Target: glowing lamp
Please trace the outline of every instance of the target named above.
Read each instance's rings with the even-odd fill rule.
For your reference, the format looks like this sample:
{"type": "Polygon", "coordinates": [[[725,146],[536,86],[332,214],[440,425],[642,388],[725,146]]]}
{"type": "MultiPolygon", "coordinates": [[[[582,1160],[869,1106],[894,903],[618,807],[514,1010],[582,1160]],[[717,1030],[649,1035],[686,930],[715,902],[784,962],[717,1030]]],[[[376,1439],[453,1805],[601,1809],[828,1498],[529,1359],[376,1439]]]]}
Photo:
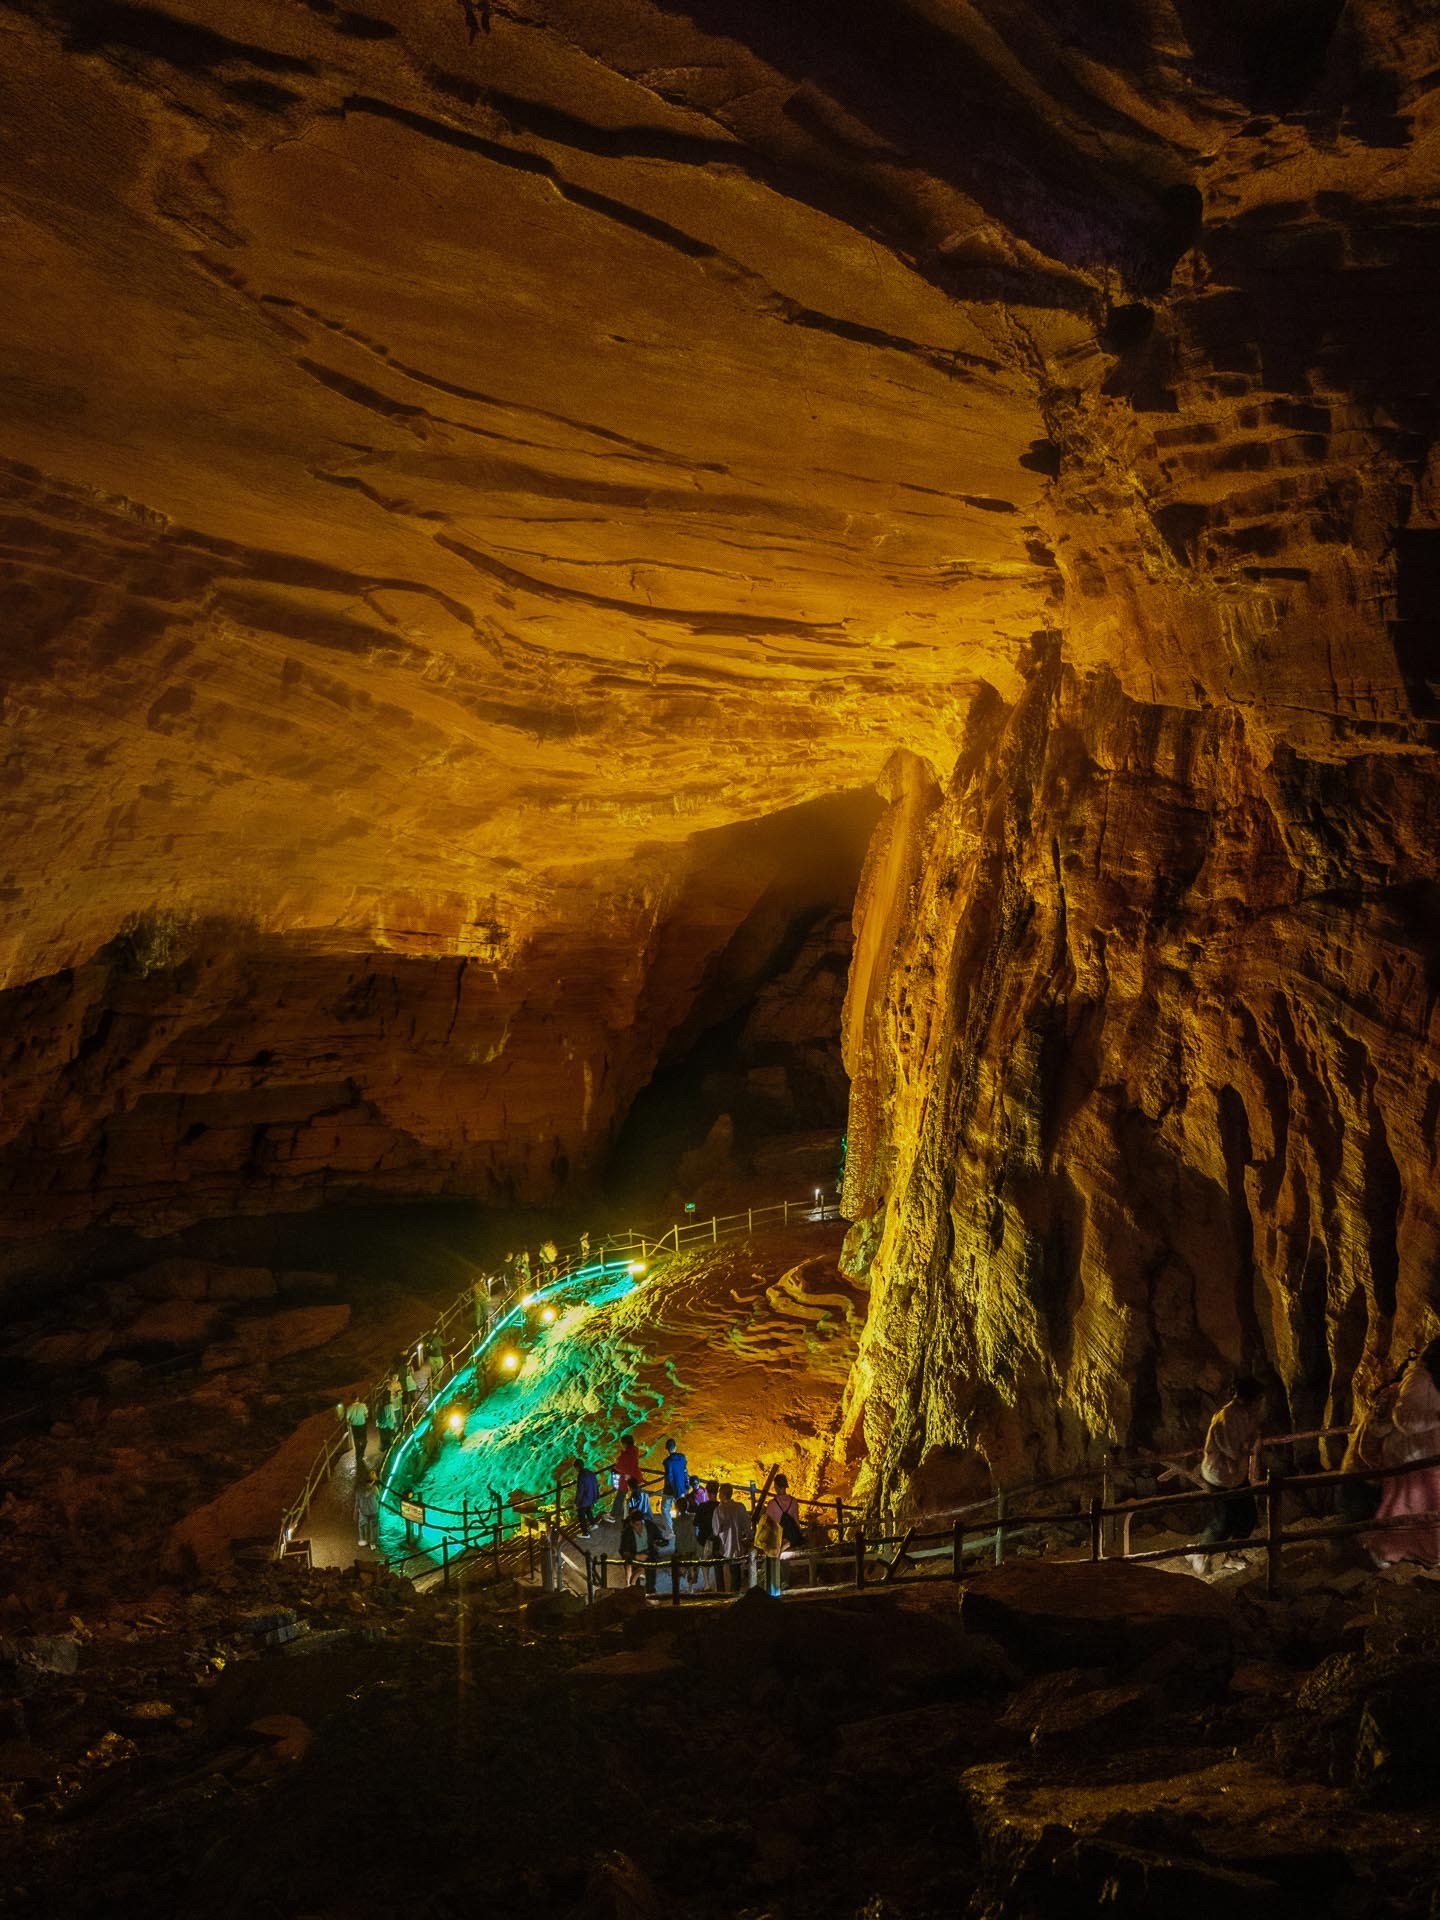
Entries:
{"type": "Polygon", "coordinates": [[[628,1271],[631,1276],[639,1276],[644,1274],[647,1270],[645,1262],[635,1261],[628,1264],[628,1271]]]}
{"type": "Polygon", "coordinates": [[[548,1325],[553,1324],[556,1318],[556,1313],[554,1308],[550,1306],[545,1306],[540,1317],[543,1324],[548,1325]]]}
{"type": "Polygon", "coordinates": [[[501,1357],[501,1368],[509,1373],[515,1371],[519,1363],[518,1355],[513,1351],[507,1351],[501,1357]]]}
{"type": "Polygon", "coordinates": [[[465,1425],[463,1413],[457,1410],[449,1415],[446,1423],[451,1433],[457,1435],[461,1434],[465,1425]]]}

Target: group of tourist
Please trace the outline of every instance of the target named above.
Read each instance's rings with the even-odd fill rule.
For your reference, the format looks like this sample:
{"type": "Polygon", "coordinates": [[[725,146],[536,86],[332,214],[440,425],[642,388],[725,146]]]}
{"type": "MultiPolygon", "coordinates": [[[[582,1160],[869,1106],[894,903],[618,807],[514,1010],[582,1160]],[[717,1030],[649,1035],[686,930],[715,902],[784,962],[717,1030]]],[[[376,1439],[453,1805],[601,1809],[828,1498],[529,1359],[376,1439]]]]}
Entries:
{"type": "MultiPolygon", "coordinates": [[[[780,1595],[783,1551],[805,1545],[799,1507],[784,1473],[777,1473],[766,1489],[768,1496],[756,1515],[736,1497],[733,1483],[696,1478],[674,1438],[664,1440],[658,1507],[645,1483],[634,1433],[624,1433],[609,1473],[612,1489],[608,1517],[620,1526],[619,1554],[627,1569],[627,1585],[643,1579],[648,1591],[655,1591],[657,1563],[667,1552],[675,1564],[689,1567],[695,1591],[739,1592],[746,1583],[747,1562],[752,1550],[763,1559],[768,1591],[780,1595]]],[[[600,1474],[582,1456],[576,1456],[576,1520],[581,1539],[592,1537],[603,1500],[600,1474]]]]}
{"type": "Polygon", "coordinates": [[[471,1284],[475,1330],[482,1338],[489,1333],[505,1302],[516,1295],[548,1286],[589,1264],[591,1257],[591,1236],[588,1230],[581,1234],[576,1250],[562,1253],[553,1239],[542,1240],[533,1255],[527,1246],[517,1252],[507,1250],[500,1270],[477,1273],[471,1284]]]}
{"type": "MultiPolygon", "coordinates": [[[[1440,1456],[1440,1338],[1435,1338],[1374,1391],[1352,1427],[1343,1463],[1346,1472],[1372,1471],[1381,1477],[1342,1482],[1338,1490],[1342,1517],[1357,1524],[1395,1522],[1360,1535],[1374,1565],[1382,1568],[1406,1559],[1440,1565],[1440,1465],[1410,1465],[1440,1456]]],[[[1207,1547],[1225,1548],[1222,1570],[1243,1570],[1240,1546],[1251,1537],[1259,1520],[1253,1485],[1258,1478],[1266,1388],[1251,1376],[1242,1376],[1210,1423],[1197,1472],[1188,1475],[1216,1496],[1197,1541],[1207,1547]]],[[[1198,1551],[1190,1556],[1194,1572],[1209,1573],[1214,1555],[1198,1551]]]]}

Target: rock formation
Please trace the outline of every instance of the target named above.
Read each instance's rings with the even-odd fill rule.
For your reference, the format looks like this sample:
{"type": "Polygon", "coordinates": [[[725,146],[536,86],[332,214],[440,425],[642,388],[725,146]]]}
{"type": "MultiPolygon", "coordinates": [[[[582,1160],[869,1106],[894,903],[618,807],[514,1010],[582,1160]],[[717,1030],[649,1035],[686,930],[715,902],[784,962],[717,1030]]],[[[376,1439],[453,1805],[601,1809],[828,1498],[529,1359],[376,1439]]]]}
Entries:
{"type": "Polygon", "coordinates": [[[1433,1326],[1437,697],[1428,650],[1440,556],[1430,316],[1436,308],[1437,25],[1419,1],[916,0],[900,5],[534,0],[523,6],[18,0],[3,20],[4,223],[15,288],[5,307],[1,1020],[4,1231],[12,1238],[385,1190],[548,1198],[593,1175],[637,1088],[701,1013],[733,941],[804,862],[744,838],[792,808],[827,842],[872,780],[888,801],[863,882],[849,1000],[851,1266],[873,1296],[846,1417],[875,1484],[897,1494],[1188,1432],[1236,1362],[1270,1368],[1302,1423],[1345,1415],[1354,1371],[1433,1326]]]}

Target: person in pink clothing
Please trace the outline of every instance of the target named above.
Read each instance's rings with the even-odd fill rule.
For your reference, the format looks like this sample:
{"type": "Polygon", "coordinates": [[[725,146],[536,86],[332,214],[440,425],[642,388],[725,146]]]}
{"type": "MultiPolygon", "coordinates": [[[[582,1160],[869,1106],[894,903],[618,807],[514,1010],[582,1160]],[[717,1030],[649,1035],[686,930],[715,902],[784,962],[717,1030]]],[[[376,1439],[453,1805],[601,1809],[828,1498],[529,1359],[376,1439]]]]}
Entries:
{"type": "MultiPolygon", "coordinates": [[[[1377,1566],[1388,1566],[1405,1559],[1440,1565],[1440,1466],[1427,1466],[1385,1479],[1376,1522],[1429,1515],[1429,1524],[1409,1525],[1370,1535],[1367,1543],[1377,1566]]],[[[1393,1421],[1400,1458],[1417,1462],[1440,1454],[1440,1341],[1437,1337],[1407,1367],[1394,1403],[1393,1421]]]]}

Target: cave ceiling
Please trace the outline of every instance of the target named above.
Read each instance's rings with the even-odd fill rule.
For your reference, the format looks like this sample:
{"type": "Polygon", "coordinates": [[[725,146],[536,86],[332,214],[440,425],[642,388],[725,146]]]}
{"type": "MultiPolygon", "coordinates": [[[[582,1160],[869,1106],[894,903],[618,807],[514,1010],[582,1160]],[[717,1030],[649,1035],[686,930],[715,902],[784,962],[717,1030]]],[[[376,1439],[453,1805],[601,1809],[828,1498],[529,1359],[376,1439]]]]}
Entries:
{"type": "MultiPolygon", "coordinates": [[[[607,1125],[777,872],[714,837],[877,782],[892,797],[915,776],[884,769],[899,747],[942,781],[983,759],[1056,651],[1091,692],[1075,736],[1091,769],[1116,767],[1163,712],[1239,716],[1250,774],[1389,758],[1422,768],[1371,865],[1425,844],[1436,706],[1425,612],[1437,521],[1433,366],[1440,29],[1420,1],[918,0],[881,6],[795,1],[176,0],[165,8],[90,0],[8,0],[0,9],[0,212],[7,269],[0,356],[0,986],[76,977],[74,995],[12,1006],[11,1115],[76,1114],[48,1122],[62,1158],[96,1109],[156,1083],[162,1028],[192,1036],[166,1084],[188,1095],[235,1062],[276,1061],[259,1006],[285,1003],[286,952],[325,957],[320,1018],[352,1018],[347,955],[480,963],[494,990],[425,975],[411,1013],[374,1028],[374,1077],[398,1087],[423,1029],[448,1075],[461,1039],[476,1075],[506,1046],[520,995],[545,1031],[582,1006],[586,1137],[607,1125]],[[181,1015],[151,999],[119,1049],[109,1013],[129,989],[83,970],[138,924],[144,969],[199,949],[186,927],[245,929],[204,947],[212,957],[282,943],[275,979],[214,975],[181,1015]],[[605,1101],[594,1095],[641,1004],[653,1031],[605,1101]],[[212,1022],[248,996],[255,1020],[219,1048],[212,1022]],[[674,991],[643,984],[655,955],[669,955],[674,991]]],[[[328,1089],[351,1040],[272,1066],[328,1089]]],[[[1313,820],[1280,830],[1298,872],[1325,837],[1313,820]]],[[[515,1115],[498,1102],[486,1137],[497,1156],[515,1115]]],[[[91,1184],[116,1163],[102,1139],[88,1148],[91,1184]]],[[[468,1093],[437,1153],[473,1124],[468,1093]]],[[[1137,869],[1166,865],[1161,844],[1135,848],[1137,869]]]]}

